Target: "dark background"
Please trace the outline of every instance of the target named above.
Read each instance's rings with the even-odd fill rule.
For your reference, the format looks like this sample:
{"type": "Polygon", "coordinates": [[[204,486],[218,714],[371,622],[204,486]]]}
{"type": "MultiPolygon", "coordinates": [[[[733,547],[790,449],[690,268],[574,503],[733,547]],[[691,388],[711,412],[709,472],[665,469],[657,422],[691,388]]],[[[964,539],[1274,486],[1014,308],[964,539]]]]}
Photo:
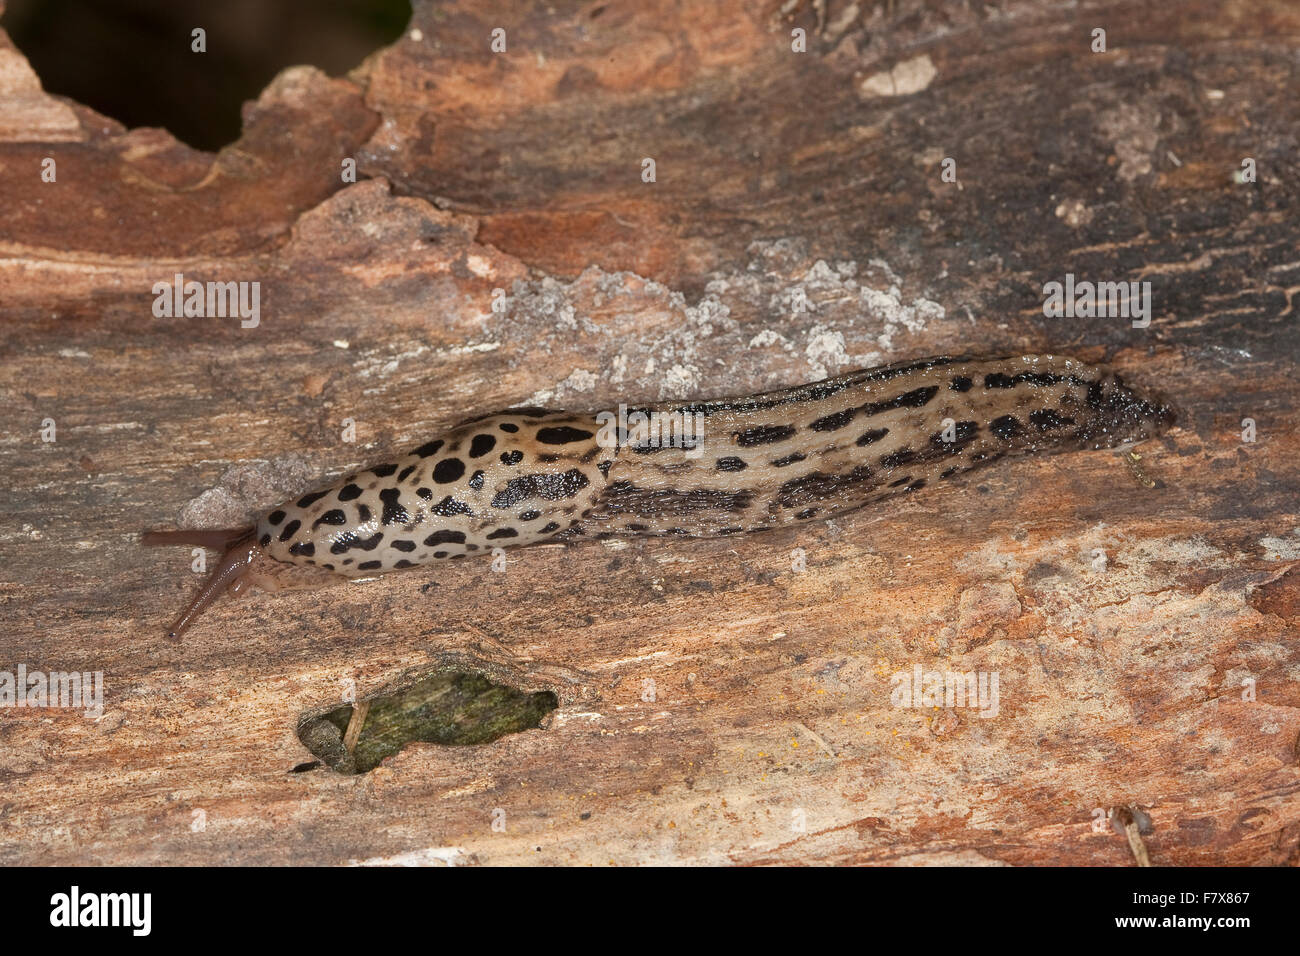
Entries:
{"type": "Polygon", "coordinates": [[[129,126],[162,126],[193,147],[215,150],[239,138],[241,103],[257,96],[277,72],[291,65],[312,64],[337,77],[357,66],[366,56],[400,36],[411,14],[406,0],[227,0],[218,3],[196,0],[8,0],[0,22],[40,76],[46,91],[75,99],[129,126]],[[207,53],[191,52],[192,29],[206,29],[207,53]]]}

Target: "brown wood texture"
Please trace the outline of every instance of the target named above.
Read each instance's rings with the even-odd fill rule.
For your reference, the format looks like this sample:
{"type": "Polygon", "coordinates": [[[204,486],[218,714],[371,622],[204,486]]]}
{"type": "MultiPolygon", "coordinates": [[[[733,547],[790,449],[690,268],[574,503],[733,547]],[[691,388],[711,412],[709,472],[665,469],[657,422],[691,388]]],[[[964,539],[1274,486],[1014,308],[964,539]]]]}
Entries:
{"type": "Polygon", "coordinates": [[[1128,840],[1103,822],[1111,808],[1138,806],[1152,821],[1142,839],[1154,864],[1294,864],[1300,860],[1300,537],[1297,405],[1300,8],[1288,1],[807,3],[612,1],[559,5],[417,2],[408,35],[343,79],[295,67],[246,108],[243,138],[214,156],[44,94],[21,54],[0,35],[0,412],[5,501],[0,551],[0,669],[103,671],[104,716],[54,709],[0,709],[0,861],[7,863],[898,863],[1134,865],[1128,840]],[[1180,425],[1138,449],[1148,488],[1110,451],[1018,462],[830,523],[725,541],[643,540],[509,553],[504,572],[471,560],[361,583],[220,602],[178,646],[161,632],[198,584],[187,550],[139,548],[146,527],[229,527],[323,480],[417,444],[463,418],[520,403],[594,409],[657,398],[732,395],[923,354],[1049,350],[1108,363],[1178,402],[1180,425]],[[445,666],[560,698],[544,726],[474,747],[413,744],[367,775],[290,771],[311,757],[295,734],[301,717],[337,708],[350,681],[362,698],[445,666]],[[1044,318],[1042,285],[1065,276],[1152,283],[1153,321],[1044,318]],[[202,281],[260,281],[260,325],[224,318],[155,318],[151,286],[178,273],[202,281]],[[892,706],[891,676],[915,669],[998,674],[999,712],[892,706]],[[340,181],[343,158],[356,157],[362,182],[340,181]],[[1094,27],[1107,30],[1107,53],[1089,50],[1094,27]],[[488,50],[493,28],[506,29],[507,52],[488,50]],[[792,29],[807,30],[808,52],[791,51],[792,29]],[[1238,182],[1245,157],[1256,160],[1257,181],[1238,182]]]}

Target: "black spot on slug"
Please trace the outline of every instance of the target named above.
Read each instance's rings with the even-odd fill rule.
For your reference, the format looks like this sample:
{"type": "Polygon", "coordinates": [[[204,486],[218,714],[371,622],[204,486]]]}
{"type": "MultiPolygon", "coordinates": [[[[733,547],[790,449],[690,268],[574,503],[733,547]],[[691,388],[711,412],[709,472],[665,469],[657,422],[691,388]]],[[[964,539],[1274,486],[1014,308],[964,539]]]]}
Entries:
{"type": "Polygon", "coordinates": [[[290,539],[298,531],[301,526],[301,522],[295,519],[284,526],[279,536],[279,541],[284,542],[290,539]]]}
{"type": "Polygon", "coordinates": [[[315,544],[310,542],[296,542],[289,549],[290,553],[299,556],[312,556],[315,552],[315,544]]]}
{"type": "Polygon", "coordinates": [[[488,453],[495,447],[497,440],[495,436],[490,434],[477,434],[472,441],[469,452],[469,458],[475,458],[480,457],[488,453]]]}
{"type": "Polygon", "coordinates": [[[335,525],[341,525],[346,523],[346,514],[340,509],[333,509],[322,514],[313,525],[313,530],[322,524],[335,525]]]}
{"type": "Polygon", "coordinates": [[[556,530],[561,526],[555,522],[550,522],[540,529],[540,533],[549,533],[556,530]]]}
{"type": "Polygon", "coordinates": [[[484,471],[480,470],[476,470],[471,476],[467,483],[470,488],[477,491],[482,489],[484,482],[484,471]]]}
{"type": "Polygon", "coordinates": [[[523,511],[519,516],[520,520],[525,521],[530,521],[540,517],[540,511],[534,510],[523,511]]]}
{"type": "Polygon", "coordinates": [[[741,458],[733,456],[727,456],[717,460],[716,467],[717,471],[730,472],[737,472],[745,469],[748,465],[741,458]]]}
{"type": "Polygon", "coordinates": [[[503,431],[509,433],[516,433],[519,429],[517,424],[507,422],[499,423],[499,428],[503,431]]]}
{"type": "Polygon", "coordinates": [[[386,464],[369,469],[372,473],[379,477],[384,478],[391,476],[397,471],[397,464],[386,464]]]}
{"type": "Polygon", "coordinates": [[[449,458],[441,461],[436,465],[433,471],[433,478],[436,483],[445,484],[456,481],[464,475],[466,469],[465,464],[458,458],[449,458]]]}
{"type": "Polygon", "coordinates": [[[271,534],[263,534],[259,540],[259,543],[262,547],[266,547],[270,543],[271,539],[271,534]]]}
{"type": "Polygon", "coordinates": [[[396,488],[380,490],[379,496],[383,504],[381,523],[385,525],[409,523],[411,519],[407,511],[400,503],[401,491],[396,488]]]}
{"type": "Polygon", "coordinates": [[[493,540],[506,538],[517,537],[518,533],[516,529],[508,527],[502,527],[486,535],[487,540],[493,540]]]}
{"type": "Polygon", "coordinates": [[[405,552],[413,552],[417,546],[415,541],[403,539],[396,539],[390,543],[392,548],[405,552]]]}
{"type": "Polygon", "coordinates": [[[448,517],[460,514],[473,514],[472,510],[468,504],[455,500],[452,496],[448,495],[436,505],[430,508],[431,513],[448,517]]]}
{"type": "Polygon", "coordinates": [[[278,525],[283,521],[287,514],[282,510],[278,509],[272,512],[271,512],[267,519],[271,525],[278,525]]]}
{"type": "Polygon", "coordinates": [[[865,446],[873,443],[879,440],[889,433],[889,428],[879,428],[877,429],[871,429],[863,433],[854,443],[858,446],[865,446]]]}
{"type": "Polygon", "coordinates": [[[516,450],[500,454],[500,459],[503,464],[508,465],[514,465],[520,462],[523,458],[523,452],[516,450]]]}
{"type": "Polygon", "coordinates": [[[358,498],[362,494],[362,490],[357,484],[347,484],[338,492],[338,499],[341,501],[349,501],[358,498]]]}
{"type": "Polygon", "coordinates": [[[419,487],[416,492],[418,496],[426,500],[431,500],[433,492],[427,487],[419,487]]]}
{"type": "Polygon", "coordinates": [[[444,440],[438,439],[429,442],[421,446],[414,451],[414,454],[419,457],[430,457],[437,453],[444,444],[444,440]]]}
{"type": "Polygon", "coordinates": [[[401,482],[405,481],[415,469],[416,465],[410,465],[401,471],[401,472],[398,476],[398,481],[401,482]]]}
{"type": "Polygon", "coordinates": [[[1008,440],[1023,432],[1023,425],[1014,415],[1004,415],[993,420],[990,424],[990,431],[1000,439],[1008,440]]]}
{"type": "Polygon", "coordinates": [[[971,389],[973,385],[972,381],[969,377],[959,376],[952,379],[949,384],[949,388],[954,391],[961,392],[965,392],[971,389]]]}
{"type": "Polygon", "coordinates": [[[785,467],[791,464],[806,460],[806,455],[797,452],[774,460],[770,463],[775,467],[785,467]]]}
{"type": "Polygon", "coordinates": [[[303,495],[296,503],[299,508],[306,508],[315,502],[326,496],[327,491],[321,491],[303,495]]]}
{"type": "Polygon", "coordinates": [[[376,560],[361,562],[361,563],[357,565],[360,570],[372,570],[382,568],[382,561],[376,560]]]}

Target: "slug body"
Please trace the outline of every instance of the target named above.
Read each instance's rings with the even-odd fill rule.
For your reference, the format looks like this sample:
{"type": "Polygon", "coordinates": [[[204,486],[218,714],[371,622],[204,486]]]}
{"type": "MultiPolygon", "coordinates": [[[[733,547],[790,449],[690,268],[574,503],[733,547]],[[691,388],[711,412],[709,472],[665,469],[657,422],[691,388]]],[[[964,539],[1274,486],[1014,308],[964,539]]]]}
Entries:
{"type": "MultiPolygon", "coordinates": [[[[1044,355],[984,359],[934,358],[857,371],[808,385],[729,400],[661,403],[625,412],[578,414],[519,408],[469,421],[396,461],[366,470],[275,508],[232,545],[211,580],[169,635],[176,638],[219,589],[239,580],[259,555],[280,563],[351,576],[370,575],[519,545],[637,535],[723,536],[828,518],[940,481],[1008,456],[1107,447],[1139,441],[1163,432],[1175,419],[1170,406],[1135,394],[1113,374],[1071,359],[1044,355]]],[[[163,532],[149,543],[188,543],[196,532],[163,532]]]]}

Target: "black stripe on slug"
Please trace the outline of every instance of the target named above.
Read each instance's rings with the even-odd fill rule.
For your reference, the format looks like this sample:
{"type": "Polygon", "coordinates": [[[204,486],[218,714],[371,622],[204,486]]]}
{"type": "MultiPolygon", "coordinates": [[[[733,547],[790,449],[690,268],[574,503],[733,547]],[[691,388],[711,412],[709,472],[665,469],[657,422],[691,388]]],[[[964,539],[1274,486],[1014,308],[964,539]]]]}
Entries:
{"type": "Polygon", "coordinates": [[[775,467],[784,467],[805,460],[807,456],[798,452],[773,460],[770,464],[775,467]]]}
{"type": "Polygon", "coordinates": [[[838,497],[850,492],[857,493],[860,485],[874,486],[875,482],[873,472],[866,465],[859,465],[846,474],[831,474],[816,472],[791,479],[783,484],[775,495],[775,502],[785,508],[801,507],[827,498],[838,497]]]}
{"type": "Polygon", "coordinates": [[[327,495],[329,491],[321,491],[307,494],[301,497],[296,503],[298,508],[306,508],[327,495]]]}
{"type": "Polygon", "coordinates": [[[978,435],[978,424],[973,421],[962,421],[954,423],[951,442],[945,438],[947,428],[931,435],[929,439],[930,444],[933,448],[953,454],[959,453],[964,446],[972,441],[978,435]]]}
{"type": "Polygon", "coordinates": [[[464,544],[466,535],[463,532],[450,530],[440,530],[426,537],[423,542],[425,546],[434,546],[439,544],[452,543],[464,544]]]}
{"type": "Polygon", "coordinates": [[[416,449],[413,454],[419,457],[431,457],[441,449],[444,444],[444,440],[439,439],[428,442],[416,449]]]}
{"type": "Polygon", "coordinates": [[[832,413],[817,419],[808,426],[811,430],[820,432],[836,430],[845,426],[851,422],[857,412],[857,408],[849,408],[839,412],[832,413]]]}
{"type": "Polygon", "coordinates": [[[369,551],[374,550],[382,540],[384,536],[382,532],[377,532],[369,538],[363,539],[359,538],[355,532],[349,531],[343,533],[335,540],[330,549],[332,554],[342,554],[354,548],[369,551]]]}
{"type": "Polygon", "coordinates": [[[296,519],[286,524],[279,535],[279,541],[284,542],[290,539],[298,531],[301,526],[301,522],[296,519]]]}
{"type": "Polygon", "coordinates": [[[932,400],[939,390],[938,385],[920,387],[909,391],[888,400],[868,403],[861,407],[863,412],[868,416],[899,408],[919,408],[924,406],[932,400]]]}
{"type": "Polygon", "coordinates": [[[733,433],[733,440],[742,447],[750,447],[782,441],[796,434],[795,427],[788,425],[766,425],[749,429],[741,432],[733,433]]]}
{"type": "Polygon", "coordinates": [[[376,560],[372,560],[368,561],[362,562],[356,566],[362,570],[375,570],[382,567],[382,561],[376,560]]]}
{"type": "Polygon", "coordinates": [[[731,456],[720,458],[716,461],[716,470],[726,472],[736,472],[741,471],[747,468],[747,463],[739,457],[731,456]]]}
{"type": "Polygon", "coordinates": [[[287,515],[283,510],[277,509],[269,514],[267,518],[268,522],[272,525],[279,525],[287,515]]]}
{"type": "Polygon", "coordinates": [[[1027,371],[1010,376],[1000,372],[986,375],[985,380],[985,389],[996,388],[1000,389],[1011,388],[1022,383],[1027,383],[1039,386],[1048,386],[1067,381],[1067,377],[1052,373],[1027,371]]]}
{"type": "Polygon", "coordinates": [[[884,456],[880,459],[881,466],[891,468],[914,461],[917,457],[917,453],[909,448],[905,448],[891,454],[884,456]]]}
{"type": "Polygon", "coordinates": [[[1075,423],[1073,418],[1060,416],[1054,409],[1042,409],[1031,412],[1029,416],[1030,423],[1041,431],[1047,431],[1052,429],[1065,427],[1075,423]]]}
{"type": "Polygon", "coordinates": [[[580,469],[571,469],[561,474],[532,473],[512,479],[508,482],[505,489],[494,496],[491,502],[492,506],[498,508],[512,507],[529,498],[536,497],[552,501],[575,496],[590,483],[587,477],[580,469]]]}
{"type": "Polygon", "coordinates": [[[510,527],[502,527],[486,535],[487,540],[493,540],[516,537],[518,536],[518,531],[510,527]]]}
{"type": "Polygon", "coordinates": [[[880,428],[876,429],[871,429],[865,432],[856,440],[855,444],[860,447],[871,444],[886,436],[889,432],[889,428],[880,428]]]}
{"type": "Polygon", "coordinates": [[[553,426],[539,429],[536,435],[537,441],[543,444],[560,445],[588,439],[593,437],[593,432],[569,426],[553,426]]]}
{"type": "Polygon", "coordinates": [[[398,476],[398,482],[404,482],[409,477],[416,467],[415,465],[410,465],[402,470],[398,476]]]}

